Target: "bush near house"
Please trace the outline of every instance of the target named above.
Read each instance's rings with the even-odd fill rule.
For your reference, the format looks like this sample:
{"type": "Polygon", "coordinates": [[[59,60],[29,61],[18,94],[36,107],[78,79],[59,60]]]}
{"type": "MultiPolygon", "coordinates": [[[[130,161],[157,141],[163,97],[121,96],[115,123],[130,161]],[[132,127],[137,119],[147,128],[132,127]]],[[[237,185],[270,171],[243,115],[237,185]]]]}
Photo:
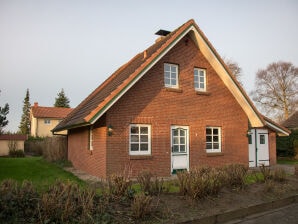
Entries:
{"type": "Polygon", "coordinates": [[[298,153],[298,130],[291,130],[291,134],[288,136],[277,136],[276,140],[277,156],[282,157],[295,157],[298,153]]]}

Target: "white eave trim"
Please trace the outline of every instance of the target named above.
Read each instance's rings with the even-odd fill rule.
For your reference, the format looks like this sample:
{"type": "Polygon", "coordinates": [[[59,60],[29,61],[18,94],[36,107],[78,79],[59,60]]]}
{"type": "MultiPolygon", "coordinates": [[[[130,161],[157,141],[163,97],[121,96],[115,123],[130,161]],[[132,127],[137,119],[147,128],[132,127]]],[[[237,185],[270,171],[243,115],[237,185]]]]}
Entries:
{"type": "Polygon", "coordinates": [[[276,132],[281,134],[282,135],[289,136],[289,133],[285,131],[277,126],[271,123],[272,122],[265,121],[266,125],[276,131],[276,132]]]}

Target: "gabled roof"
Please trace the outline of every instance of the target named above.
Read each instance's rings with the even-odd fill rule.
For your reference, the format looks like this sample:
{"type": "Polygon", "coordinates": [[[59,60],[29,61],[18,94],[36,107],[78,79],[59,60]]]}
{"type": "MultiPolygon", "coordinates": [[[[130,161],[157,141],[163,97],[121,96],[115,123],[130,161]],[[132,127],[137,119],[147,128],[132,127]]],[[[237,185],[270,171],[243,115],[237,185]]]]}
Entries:
{"type": "Polygon", "coordinates": [[[38,118],[51,118],[62,119],[66,117],[73,109],[71,108],[53,107],[46,107],[36,106],[32,106],[31,109],[33,117],[38,118]]]}
{"type": "Polygon", "coordinates": [[[282,125],[290,129],[298,129],[298,111],[295,112],[287,119],[283,122],[282,121],[282,125]]]}
{"type": "Polygon", "coordinates": [[[170,33],[151,46],[143,52],[138,54],[127,63],[122,66],[97,88],[83,101],[62,121],[53,129],[54,132],[78,127],[92,125],[123,95],[151,68],[168,52],[185,36],[189,35],[205,57],[214,69],[248,116],[250,122],[253,127],[262,127],[266,125],[264,118],[259,113],[243,89],[225,64],[209,41],[193,20],[192,19],[187,22],[170,33]]]}

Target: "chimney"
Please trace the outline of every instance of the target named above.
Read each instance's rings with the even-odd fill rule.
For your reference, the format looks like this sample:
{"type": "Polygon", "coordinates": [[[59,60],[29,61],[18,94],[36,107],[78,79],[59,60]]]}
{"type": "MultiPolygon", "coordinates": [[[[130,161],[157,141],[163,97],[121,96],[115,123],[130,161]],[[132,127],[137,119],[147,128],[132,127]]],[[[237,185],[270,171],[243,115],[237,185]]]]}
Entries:
{"type": "Polygon", "coordinates": [[[155,33],[155,34],[161,36],[159,37],[155,40],[155,42],[159,42],[161,40],[170,33],[172,32],[169,31],[160,29],[160,30],[155,33]]]}
{"type": "Polygon", "coordinates": [[[38,102],[34,102],[34,107],[38,107],[38,102]]]}

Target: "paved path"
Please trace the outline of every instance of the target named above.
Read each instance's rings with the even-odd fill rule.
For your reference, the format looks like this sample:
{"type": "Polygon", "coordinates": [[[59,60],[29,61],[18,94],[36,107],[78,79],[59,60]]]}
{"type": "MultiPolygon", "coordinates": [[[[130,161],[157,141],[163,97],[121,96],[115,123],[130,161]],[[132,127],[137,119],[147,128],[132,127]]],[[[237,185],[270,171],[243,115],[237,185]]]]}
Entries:
{"type": "Polygon", "coordinates": [[[298,203],[295,203],[278,209],[276,209],[263,213],[256,214],[245,218],[242,220],[237,220],[231,221],[225,224],[254,224],[258,223],[263,224],[297,224],[298,222],[298,203]]]}

